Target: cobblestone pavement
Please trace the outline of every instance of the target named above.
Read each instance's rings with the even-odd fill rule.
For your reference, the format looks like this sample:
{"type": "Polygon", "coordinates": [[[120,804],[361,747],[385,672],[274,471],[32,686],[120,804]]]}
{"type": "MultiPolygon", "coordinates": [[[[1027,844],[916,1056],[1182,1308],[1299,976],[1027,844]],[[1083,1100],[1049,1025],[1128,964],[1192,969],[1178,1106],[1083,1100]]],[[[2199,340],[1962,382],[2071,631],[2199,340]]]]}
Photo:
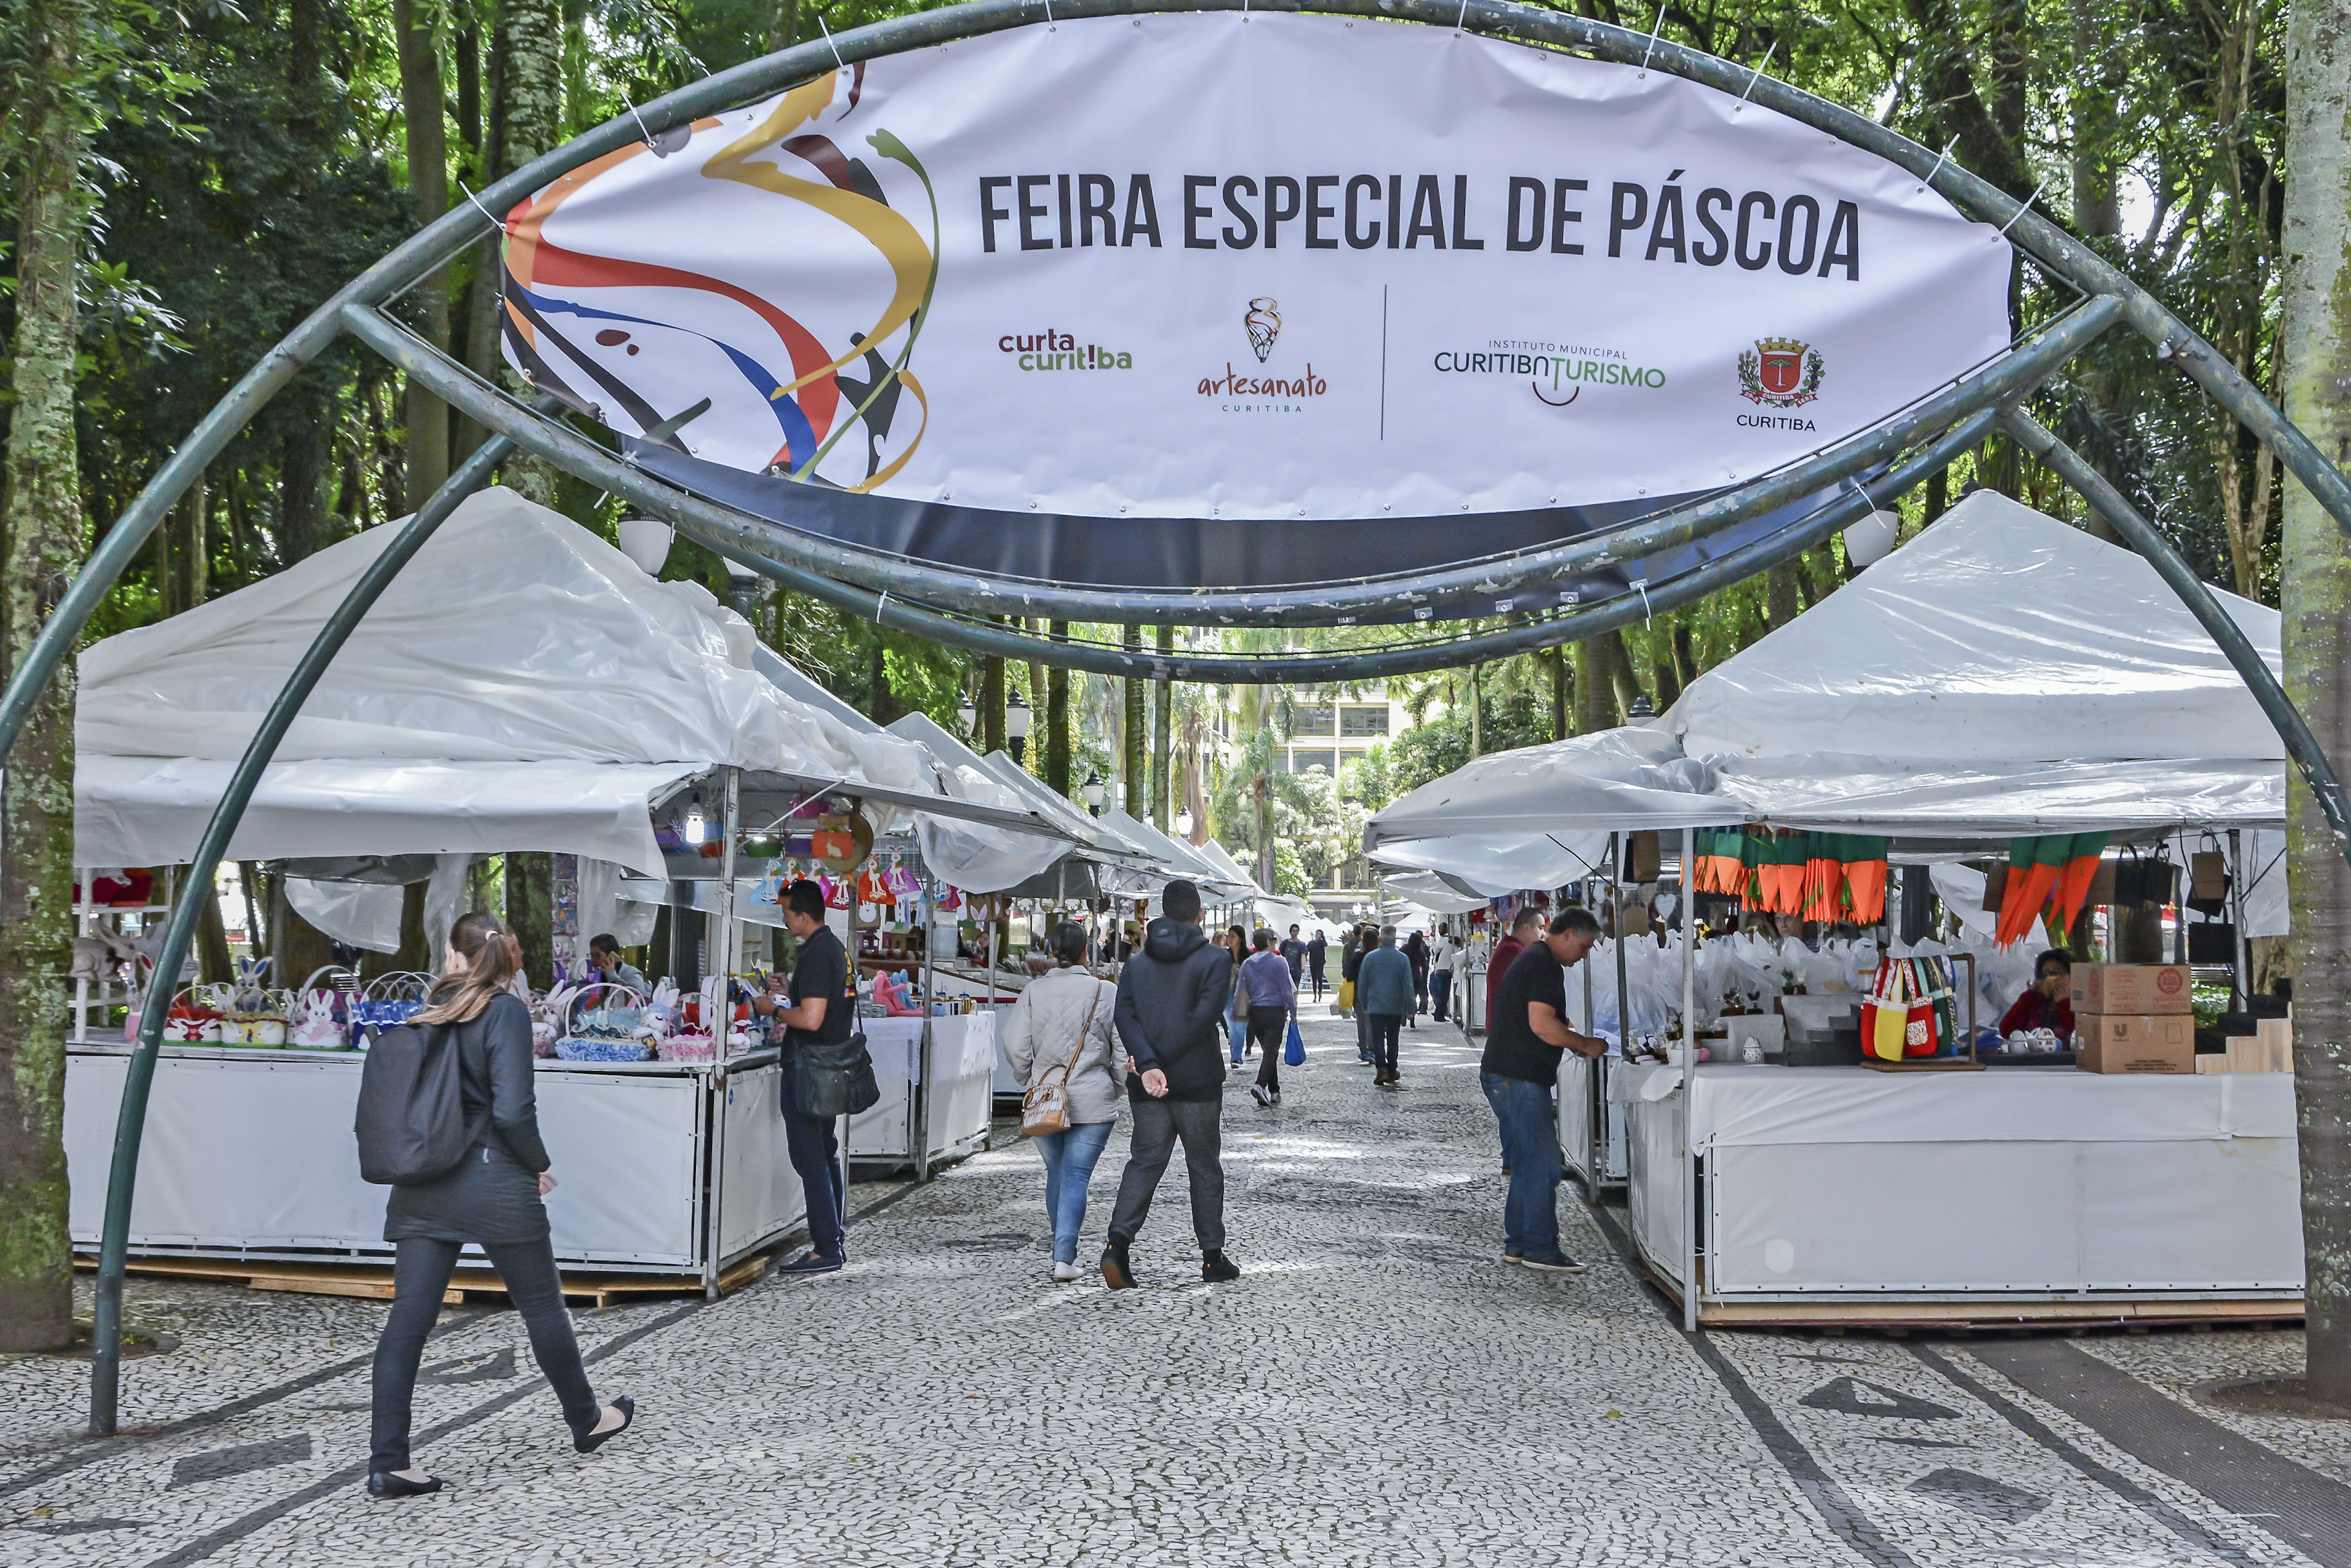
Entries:
{"type": "MultiPolygon", "coordinates": [[[[982,1154],[853,1227],[849,1270],[809,1282],[771,1278],[721,1303],[665,1302],[580,1314],[599,1392],[636,1396],[641,1427],[591,1458],[573,1454],[511,1313],[451,1312],[431,1347],[418,1401],[419,1462],[453,1484],[441,1497],[374,1504],[362,1494],[367,1362],[381,1303],[133,1281],[131,1316],[180,1342],[126,1368],[125,1421],[151,1436],[78,1441],[87,1365],[29,1358],[0,1363],[0,1564],[1861,1564],[1881,1568],[2306,1562],[2261,1527],[2134,1459],[1970,1355],[1967,1343],[1679,1332],[1571,1187],[1562,1194],[1566,1245],[1596,1266],[1580,1278],[1537,1274],[1499,1260],[1502,1174],[1471,1051],[1434,1026],[1406,1033],[1402,1091],[1374,1092],[1353,1056],[1352,1025],[1317,1021],[1283,1107],[1261,1110],[1235,1084],[1224,1116],[1235,1284],[1202,1286],[1176,1170],[1134,1253],[1145,1289],[1049,1284],[1040,1168],[1024,1146],[982,1154]]],[[[2298,1335],[2216,1332],[2072,1342],[2172,1398],[2208,1378],[2296,1371],[2298,1335]]],[[[2336,1480],[2351,1480],[2351,1439],[2313,1424],[2225,1417],[2231,1428],[2336,1480]]],[[[1117,1137],[1097,1173],[1084,1257],[1096,1251],[1125,1147],[1117,1137]]]]}

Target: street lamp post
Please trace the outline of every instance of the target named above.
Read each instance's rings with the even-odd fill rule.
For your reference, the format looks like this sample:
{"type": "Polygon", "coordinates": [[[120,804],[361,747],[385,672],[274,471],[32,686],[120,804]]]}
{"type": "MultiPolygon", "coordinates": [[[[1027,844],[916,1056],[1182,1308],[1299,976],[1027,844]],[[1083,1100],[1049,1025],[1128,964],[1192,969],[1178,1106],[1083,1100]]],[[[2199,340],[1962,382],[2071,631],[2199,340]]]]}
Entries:
{"type": "Polygon", "coordinates": [[[1098,815],[1102,812],[1105,794],[1105,786],[1098,771],[1091,770],[1081,790],[1084,803],[1090,814],[1098,815]]]}
{"type": "Polygon", "coordinates": [[[1025,744],[1032,726],[1033,713],[1029,704],[1016,691],[1008,698],[1006,709],[1006,733],[1011,753],[1016,761],[1025,762],[1025,744]]]}

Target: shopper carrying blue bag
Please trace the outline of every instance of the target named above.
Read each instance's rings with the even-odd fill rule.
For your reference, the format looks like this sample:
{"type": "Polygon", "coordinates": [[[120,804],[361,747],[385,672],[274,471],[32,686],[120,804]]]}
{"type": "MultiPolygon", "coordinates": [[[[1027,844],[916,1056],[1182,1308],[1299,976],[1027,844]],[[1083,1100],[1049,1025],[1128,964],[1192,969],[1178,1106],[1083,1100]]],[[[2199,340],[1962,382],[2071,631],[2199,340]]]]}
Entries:
{"type": "Polygon", "coordinates": [[[1253,938],[1255,951],[1241,967],[1238,987],[1248,1005],[1248,1028],[1260,1053],[1260,1067],[1251,1094],[1260,1106],[1279,1104],[1280,1093],[1277,1059],[1282,1049],[1283,1027],[1291,1022],[1296,1004],[1296,984],[1270,929],[1259,929],[1253,938]]]}

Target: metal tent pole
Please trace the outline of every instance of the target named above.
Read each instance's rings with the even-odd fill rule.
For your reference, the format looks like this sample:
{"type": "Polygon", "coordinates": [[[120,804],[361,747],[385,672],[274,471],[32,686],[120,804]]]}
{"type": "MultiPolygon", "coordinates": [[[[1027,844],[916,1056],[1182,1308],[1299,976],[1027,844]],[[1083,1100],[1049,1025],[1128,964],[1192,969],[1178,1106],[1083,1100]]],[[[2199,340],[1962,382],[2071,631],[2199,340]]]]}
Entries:
{"type": "MultiPolygon", "coordinates": [[[[2232,981],[2235,1012],[2249,1012],[2252,981],[2249,959],[2249,940],[2245,929],[2243,867],[2241,830],[2231,827],[2228,836],[2231,874],[2231,910],[2234,941],[2232,981]]],[[[2186,921],[2180,920],[2184,945],[2186,921]]]]}
{"type": "Polygon", "coordinates": [[[1698,1160],[1690,1136],[1696,1080],[1694,927],[1690,916],[1691,868],[1695,862],[1695,828],[1684,827],[1681,849],[1681,910],[1682,960],[1681,968],[1683,1069],[1683,1167],[1689,1193],[1686,1220],[1685,1279],[1683,1318],[1685,1330],[1694,1332],[1698,1326],[1699,1290],[1698,1225],[1701,1210],[1698,1160]]]}
{"type": "Polygon", "coordinates": [[[726,1061],[732,1031],[731,981],[739,938],[736,921],[741,769],[730,765],[725,769],[716,949],[717,993],[708,1003],[717,1015],[712,1026],[714,1052],[705,1100],[709,1106],[708,1197],[705,1245],[704,1282],[705,1300],[718,1297],[723,1226],[725,1129],[728,1098],[726,1061]]]}
{"type": "Polygon", "coordinates": [[[917,1183],[930,1180],[928,1141],[928,1095],[934,1069],[934,1039],[937,1007],[933,954],[935,940],[937,882],[926,873],[923,882],[924,909],[922,989],[924,1015],[918,1047],[918,1083],[913,1087],[909,1118],[914,1125],[914,1165],[917,1183]]]}
{"type": "MultiPolygon", "coordinates": [[[[495,435],[484,442],[388,541],[328,618],[295,667],[250,740],[193,855],[186,885],[209,888],[254,791],[293,721],[344,643],[392,580],[466,496],[484,483],[514,447],[495,435]]],[[[94,1300],[90,1413],[91,1435],[112,1436],[118,1425],[122,1293],[131,1219],[145,1115],[172,987],[159,982],[151,988],[141,1012],[138,1038],[127,1065],[109,1178],[94,1300]]],[[[157,976],[178,974],[192,943],[203,899],[182,898],[172,910],[156,962],[157,976]]]]}

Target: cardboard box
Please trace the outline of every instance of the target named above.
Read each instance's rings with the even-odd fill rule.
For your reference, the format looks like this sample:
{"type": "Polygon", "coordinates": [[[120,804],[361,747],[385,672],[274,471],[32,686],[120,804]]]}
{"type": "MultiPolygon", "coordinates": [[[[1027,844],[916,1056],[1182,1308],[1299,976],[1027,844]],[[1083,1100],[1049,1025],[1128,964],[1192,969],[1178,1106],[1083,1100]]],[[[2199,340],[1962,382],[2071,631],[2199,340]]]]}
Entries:
{"type": "Polygon", "coordinates": [[[2086,1071],[2109,1074],[2160,1074],[2192,1075],[2199,1070],[2194,1044],[2194,1021],[2191,1014],[2077,1015],[2074,1040],[2077,1065],[2086,1071]]]}
{"type": "Polygon", "coordinates": [[[2189,968],[2182,965],[2084,965],[2074,966],[2071,977],[2073,1010],[2077,1013],[2116,1017],[2192,1013],[2192,999],[2189,968]]]}

